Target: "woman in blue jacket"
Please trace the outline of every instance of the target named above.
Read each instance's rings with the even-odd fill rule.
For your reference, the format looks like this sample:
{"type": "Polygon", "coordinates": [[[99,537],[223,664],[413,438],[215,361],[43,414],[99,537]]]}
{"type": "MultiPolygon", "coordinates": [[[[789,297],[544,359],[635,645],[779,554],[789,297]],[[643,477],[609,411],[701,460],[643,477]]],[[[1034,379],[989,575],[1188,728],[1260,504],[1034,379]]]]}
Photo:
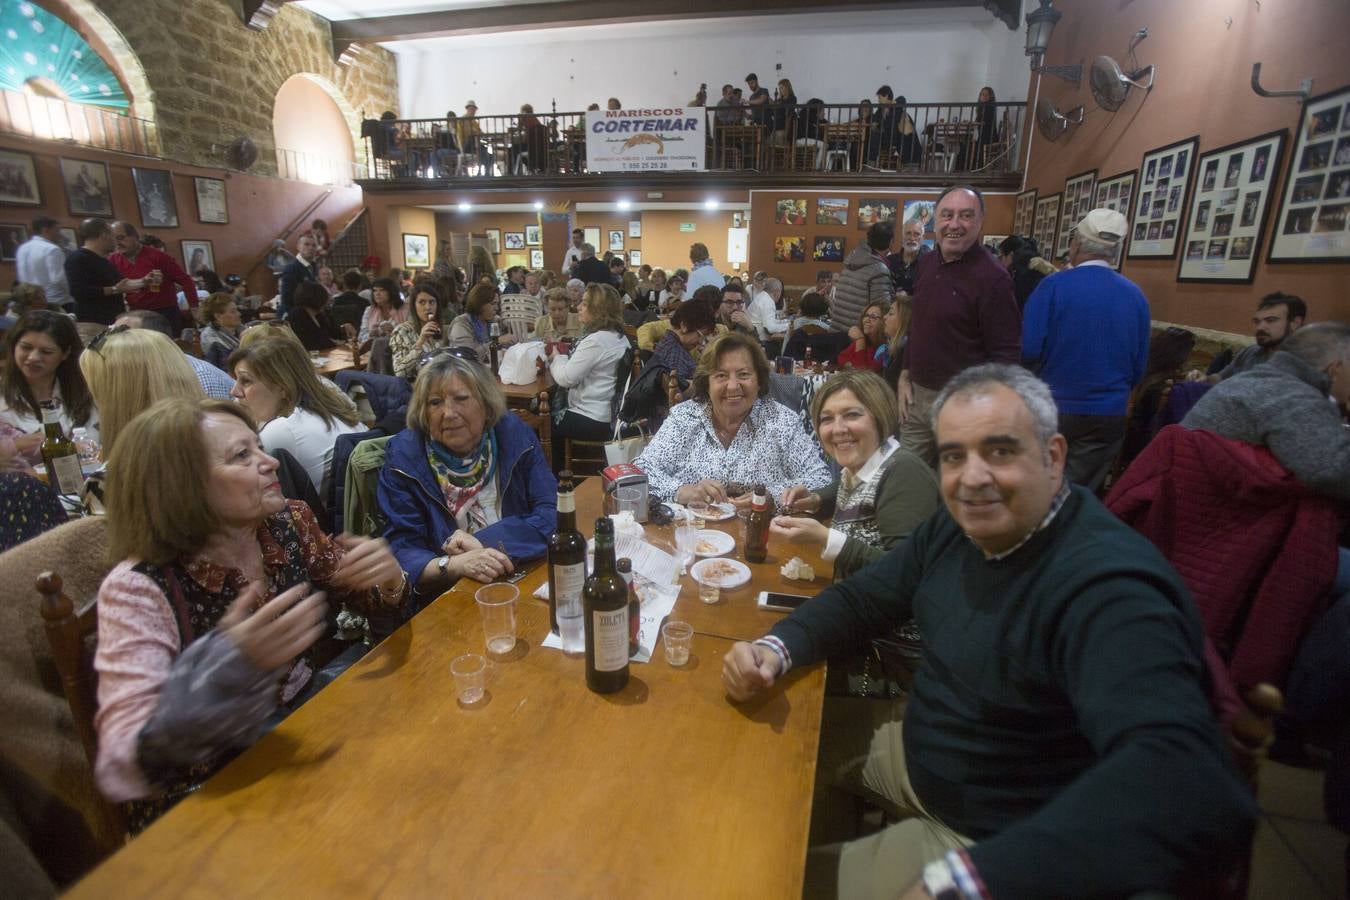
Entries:
{"type": "Polygon", "coordinates": [[[513,570],[517,563],[542,557],[555,526],[557,483],[535,432],[518,417],[507,412],[505,398],[494,377],[479,363],[444,354],[419,371],[407,416],[407,427],[389,442],[378,485],[378,502],[389,523],[385,536],[423,604],[465,576],[485,583],[513,570]]]}

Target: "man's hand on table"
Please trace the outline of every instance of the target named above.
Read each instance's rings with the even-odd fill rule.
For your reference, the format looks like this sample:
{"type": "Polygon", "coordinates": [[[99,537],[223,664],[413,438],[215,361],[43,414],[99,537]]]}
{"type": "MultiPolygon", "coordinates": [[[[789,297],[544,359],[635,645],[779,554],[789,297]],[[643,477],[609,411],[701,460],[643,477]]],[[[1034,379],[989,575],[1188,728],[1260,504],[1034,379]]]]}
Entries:
{"type": "Polygon", "coordinates": [[[748,700],[774,684],[783,666],[783,659],[772,650],[764,646],[745,642],[736,642],[723,658],[722,679],[728,695],[737,702],[748,700]]]}

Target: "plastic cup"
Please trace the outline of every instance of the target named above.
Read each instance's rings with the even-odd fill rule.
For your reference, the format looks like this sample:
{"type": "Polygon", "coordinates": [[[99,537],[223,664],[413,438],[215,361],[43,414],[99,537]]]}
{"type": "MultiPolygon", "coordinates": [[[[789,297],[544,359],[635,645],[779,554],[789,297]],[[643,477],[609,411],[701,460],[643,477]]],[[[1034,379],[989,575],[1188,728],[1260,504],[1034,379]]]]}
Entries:
{"type": "Polygon", "coordinates": [[[516,623],[515,608],[519,593],[516,585],[505,583],[487,584],[475,592],[475,599],[482,618],[486,649],[490,655],[501,656],[510,652],[516,645],[516,623]]]}
{"type": "Polygon", "coordinates": [[[473,653],[459,655],[451,662],[451,672],[454,678],[457,697],[460,703],[465,706],[472,706],[483,701],[486,694],[487,661],[482,655],[473,653]]]}
{"type": "Polygon", "coordinates": [[[689,661],[693,632],[693,628],[690,624],[680,621],[668,621],[661,627],[664,652],[667,663],[673,667],[680,667],[686,665],[689,661]]]}
{"type": "Polygon", "coordinates": [[[698,578],[699,592],[699,597],[702,602],[710,605],[720,603],[720,583],[718,580],[709,578],[698,578]]]}
{"type": "Polygon", "coordinates": [[[614,493],[615,513],[629,512],[637,521],[639,514],[642,492],[635,488],[617,488],[614,493]]]}

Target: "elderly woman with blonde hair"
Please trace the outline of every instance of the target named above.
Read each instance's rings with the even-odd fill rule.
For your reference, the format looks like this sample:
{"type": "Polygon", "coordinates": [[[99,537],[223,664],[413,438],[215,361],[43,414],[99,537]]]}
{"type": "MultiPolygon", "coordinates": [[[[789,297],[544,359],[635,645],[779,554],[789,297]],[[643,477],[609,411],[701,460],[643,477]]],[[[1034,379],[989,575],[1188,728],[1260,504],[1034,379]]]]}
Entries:
{"type": "Polygon", "coordinates": [[[220,401],[169,399],[157,403],[126,424],[110,464],[108,500],[108,556],[117,562],[99,589],[98,688],[96,782],[107,797],[127,804],[129,827],[136,833],[256,740],[277,716],[298,707],[312,689],[312,675],[336,654],[323,635],[334,630],[334,615],[341,606],[364,612],[403,604],[407,584],[384,540],[323,534],[308,506],[282,497],[275,460],[264,451],[252,419],[241,405],[220,401]]]}
{"type": "Polygon", "coordinates": [[[568,391],[565,411],[553,429],[553,464],[555,471],[564,467],[566,438],[594,441],[610,438],[613,428],[613,406],[617,391],[628,373],[624,364],[632,347],[625,333],[622,304],[618,293],[613,286],[594,283],[586,288],[577,312],[584,334],[569,354],[561,353],[555,348],[549,359],[549,369],[555,383],[568,391]]]}

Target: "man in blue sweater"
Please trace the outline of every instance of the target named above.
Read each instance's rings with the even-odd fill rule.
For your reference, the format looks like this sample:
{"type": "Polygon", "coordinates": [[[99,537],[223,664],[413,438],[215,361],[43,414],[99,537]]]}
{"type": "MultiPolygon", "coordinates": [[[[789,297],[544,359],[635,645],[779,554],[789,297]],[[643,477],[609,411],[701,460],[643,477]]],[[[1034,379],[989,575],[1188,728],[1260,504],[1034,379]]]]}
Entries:
{"type": "Polygon", "coordinates": [[[880,559],[810,599],[754,643],[737,642],[723,660],[723,682],[732,701],[749,701],[793,668],[860,649],[913,616],[924,639],[924,657],[903,710],[879,701],[823,731],[817,779],[842,781],[882,796],[907,819],[869,837],[812,851],[807,874],[809,896],[913,898],[1088,898],[1173,890],[1188,877],[1232,867],[1255,824],[1255,801],[1233,771],[1205,694],[1201,621],[1181,581],[1154,546],[1107,511],[1089,491],[1064,482],[1065,440],[1056,430],[1057,411],[1045,385],[1019,367],[989,364],[956,374],[938,396],[933,409],[944,507],[880,559]]]}
{"type": "Polygon", "coordinates": [[[1028,299],[1022,323],[1022,363],[1041,377],[1050,387],[1060,413],[1059,430],[1068,442],[1067,476],[1071,482],[1099,491],[1123,443],[1129,394],[1143,377],[1149,347],[1150,317],[1147,299],[1138,287],[1112,269],[1112,257],[1129,227],[1123,214],[1103,207],[1089,212],[1077,226],[1069,246],[1071,268],[1044,279],[1028,299]]]}

